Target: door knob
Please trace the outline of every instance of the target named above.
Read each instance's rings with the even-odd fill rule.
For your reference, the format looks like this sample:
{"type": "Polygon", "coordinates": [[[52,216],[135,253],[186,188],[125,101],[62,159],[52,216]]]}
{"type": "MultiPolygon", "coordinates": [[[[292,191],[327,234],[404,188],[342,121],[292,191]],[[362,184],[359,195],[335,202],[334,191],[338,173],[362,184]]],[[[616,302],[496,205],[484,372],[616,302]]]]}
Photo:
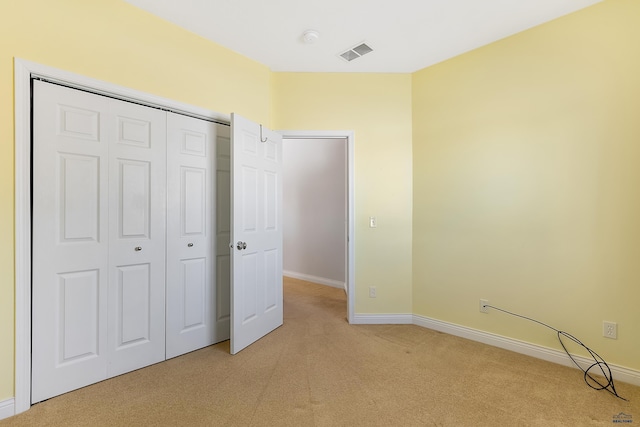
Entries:
{"type": "Polygon", "coordinates": [[[141,251],[142,249],[142,247],[140,246],[138,246],[133,249],[136,251],[141,251]]]}
{"type": "Polygon", "coordinates": [[[247,246],[246,242],[238,241],[236,245],[237,249],[239,250],[243,250],[247,248],[247,246]]]}
{"type": "Polygon", "coordinates": [[[192,247],[195,245],[192,243],[188,243],[187,247],[188,245],[188,247],[192,247]]]}

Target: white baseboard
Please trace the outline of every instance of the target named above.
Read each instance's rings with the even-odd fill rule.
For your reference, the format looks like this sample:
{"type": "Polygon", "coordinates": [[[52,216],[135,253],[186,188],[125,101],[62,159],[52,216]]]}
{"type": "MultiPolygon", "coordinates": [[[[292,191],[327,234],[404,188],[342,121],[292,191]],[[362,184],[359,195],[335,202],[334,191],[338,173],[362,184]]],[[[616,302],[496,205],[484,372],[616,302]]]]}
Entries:
{"type": "MultiPolygon", "coordinates": [[[[406,314],[355,314],[353,324],[412,324],[478,342],[512,351],[561,365],[577,368],[564,351],[533,344],[515,339],[454,324],[418,315],[406,314]]],[[[640,371],[616,365],[609,364],[614,380],[640,386],[640,371]]],[[[593,360],[586,357],[573,355],[574,359],[584,370],[593,364],[593,360]]],[[[598,371],[591,371],[597,374],[598,371]]]]}
{"type": "MultiPolygon", "coordinates": [[[[577,368],[564,351],[554,349],[478,330],[446,322],[417,315],[413,315],[413,324],[438,331],[468,339],[519,353],[562,365],[577,368]]],[[[614,379],[635,385],[640,387],[640,371],[635,370],[624,367],[609,364],[614,379]]],[[[573,355],[576,360],[585,370],[593,363],[591,359],[585,357],[573,355]]]]}
{"type": "Polygon", "coordinates": [[[14,398],[10,398],[2,401],[0,401],[0,420],[11,417],[15,415],[15,400],[14,398]]]}
{"type": "Polygon", "coordinates": [[[283,275],[289,277],[314,283],[328,286],[342,289],[347,291],[346,286],[346,282],[343,282],[316,276],[308,275],[303,273],[299,273],[286,270],[283,271],[283,275]]]}
{"type": "Polygon", "coordinates": [[[413,320],[413,314],[355,314],[353,324],[412,324],[413,320]]]}

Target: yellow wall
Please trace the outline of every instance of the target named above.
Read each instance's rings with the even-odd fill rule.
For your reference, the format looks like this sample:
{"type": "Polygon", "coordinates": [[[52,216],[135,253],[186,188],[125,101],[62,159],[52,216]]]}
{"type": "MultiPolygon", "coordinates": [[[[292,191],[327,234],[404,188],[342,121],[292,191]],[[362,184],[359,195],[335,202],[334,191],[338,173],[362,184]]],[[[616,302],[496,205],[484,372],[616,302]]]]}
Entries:
{"type": "Polygon", "coordinates": [[[413,74],[414,197],[413,250],[413,307],[414,313],[551,347],[558,348],[554,332],[496,312],[487,315],[479,314],[479,298],[486,298],[495,305],[534,317],[574,334],[612,363],[639,370],[640,364],[640,182],[640,2],[633,0],[610,0],[413,74]],[[602,338],[602,320],[618,321],[618,341],[602,338]]]}
{"type": "Polygon", "coordinates": [[[495,313],[479,315],[478,298],[536,317],[579,336],[611,362],[640,370],[640,339],[635,329],[640,323],[640,261],[640,143],[640,57],[636,54],[640,41],[640,3],[635,0],[611,0],[410,75],[406,74],[347,74],[271,73],[266,67],[191,34],[118,0],[23,0],[0,5],[0,401],[13,396],[14,273],[13,62],[14,56],[224,113],[234,111],[278,129],[354,130],[356,139],[356,313],[414,313],[557,348],[557,344],[546,330],[495,313]],[[618,321],[620,338],[614,341],[601,338],[601,320],[618,321]],[[368,216],[378,216],[378,229],[368,229],[368,216]],[[377,286],[377,299],[368,298],[368,286],[377,286]]]}
{"type": "Polygon", "coordinates": [[[121,1],[107,0],[22,0],[18,1],[4,1],[0,6],[0,401],[14,396],[14,194],[13,58],[17,57],[223,113],[237,112],[253,120],[265,123],[270,122],[270,85],[271,73],[268,68],[185,31],[121,1]]]}
{"type": "Polygon", "coordinates": [[[411,313],[411,207],[412,203],[411,118],[411,76],[407,74],[273,73],[273,128],[278,129],[301,130],[355,130],[355,177],[356,239],[355,243],[356,313],[411,313]],[[368,216],[377,216],[378,228],[368,228],[368,216]],[[377,287],[377,299],[368,298],[368,286],[377,287]]]}

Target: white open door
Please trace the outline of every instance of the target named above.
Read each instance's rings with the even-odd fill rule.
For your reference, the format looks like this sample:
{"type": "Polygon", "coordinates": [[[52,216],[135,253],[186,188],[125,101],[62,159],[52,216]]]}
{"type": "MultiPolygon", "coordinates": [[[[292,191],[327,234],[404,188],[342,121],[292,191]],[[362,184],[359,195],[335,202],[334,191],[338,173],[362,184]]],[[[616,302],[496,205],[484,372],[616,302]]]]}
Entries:
{"type": "Polygon", "coordinates": [[[283,236],[282,231],[282,136],[236,114],[231,114],[231,163],[232,167],[231,202],[232,241],[231,260],[231,326],[230,349],[233,355],[283,324],[282,261],[283,236]]]}

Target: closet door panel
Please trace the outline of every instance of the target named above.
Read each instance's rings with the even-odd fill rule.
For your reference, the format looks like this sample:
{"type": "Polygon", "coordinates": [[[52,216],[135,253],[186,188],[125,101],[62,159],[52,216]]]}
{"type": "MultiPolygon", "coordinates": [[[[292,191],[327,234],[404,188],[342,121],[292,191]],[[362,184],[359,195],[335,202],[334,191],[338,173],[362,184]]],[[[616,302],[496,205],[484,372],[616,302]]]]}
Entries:
{"type": "Polygon", "coordinates": [[[109,250],[109,306],[109,376],[118,375],[165,359],[165,258],[166,234],[165,230],[166,212],[166,112],[118,100],[110,100],[109,126],[115,136],[109,151],[109,235],[110,239],[109,250]]]}
{"type": "Polygon", "coordinates": [[[167,229],[168,236],[167,255],[167,359],[207,346],[225,339],[216,333],[216,308],[215,223],[215,169],[216,137],[221,125],[168,112],[168,163],[167,167],[169,199],[167,229]]]}
{"type": "Polygon", "coordinates": [[[107,365],[108,205],[108,131],[105,120],[108,110],[108,100],[84,92],[34,80],[33,126],[32,303],[32,401],[37,402],[107,378],[107,365]]]}
{"type": "Polygon", "coordinates": [[[151,338],[151,333],[150,315],[152,310],[150,297],[152,287],[150,269],[150,264],[132,265],[118,268],[116,296],[116,348],[121,349],[125,347],[149,342],[151,338]]]}

